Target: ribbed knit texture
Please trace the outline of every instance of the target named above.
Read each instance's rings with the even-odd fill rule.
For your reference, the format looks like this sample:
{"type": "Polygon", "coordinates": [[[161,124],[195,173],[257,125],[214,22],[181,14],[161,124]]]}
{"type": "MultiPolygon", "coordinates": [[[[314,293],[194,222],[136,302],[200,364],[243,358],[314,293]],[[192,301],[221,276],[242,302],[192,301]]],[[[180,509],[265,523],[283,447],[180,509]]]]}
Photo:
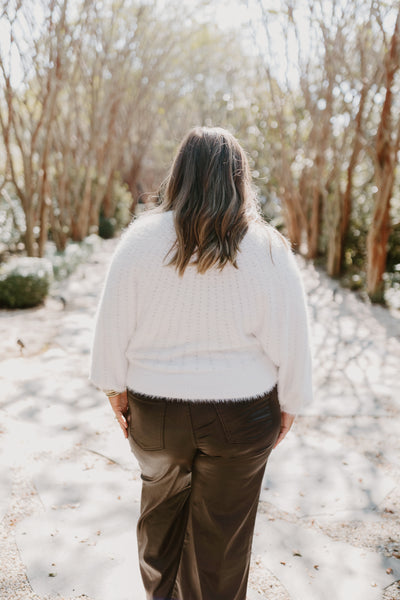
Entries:
{"type": "Polygon", "coordinates": [[[172,212],[142,215],[125,233],[113,257],[97,313],[92,352],[90,380],[99,388],[121,391],[127,387],[142,394],[185,400],[226,400],[252,398],[271,390],[277,382],[279,399],[282,409],[294,414],[312,398],[311,369],[308,324],[303,287],[295,259],[277,234],[258,224],[251,225],[241,244],[237,262],[238,269],[229,264],[221,270],[215,267],[200,275],[194,265],[190,265],[181,278],[165,258],[175,239],[175,232],[172,212]]]}

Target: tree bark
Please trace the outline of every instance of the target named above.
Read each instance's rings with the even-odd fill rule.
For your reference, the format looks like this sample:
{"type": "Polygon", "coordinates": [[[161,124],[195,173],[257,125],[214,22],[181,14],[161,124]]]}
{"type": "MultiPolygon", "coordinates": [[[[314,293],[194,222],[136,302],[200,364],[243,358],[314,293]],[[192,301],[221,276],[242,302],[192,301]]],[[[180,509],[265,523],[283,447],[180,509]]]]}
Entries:
{"type": "Polygon", "coordinates": [[[25,230],[24,237],[25,249],[28,256],[32,257],[37,255],[37,246],[34,235],[35,219],[33,206],[31,203],[24,209],[25,217],[25,230]]]}
{"type": "Polygon", "coordinates": [[[285,190],[283,198],[284,202],[284,207],[285,223],[287,230],[288,237],[294,250],[299,253],[302,240],[303,223],[298,208],[298,200],[295,193],[288,190],[285,190]]]}
{"type": "Polygon", "coordinates": [[[383,275],[386,269],[387,249],[388,241],[391,229],[390,224],[390,207],[394,181],[394,169],[395,159],[387,157],[386,161],[380,174],[380,183],[376,196],[371,224],[367,238],[367,291],[370,298],[373,302],[384,303],[384,284],[383,275]]]}
{"type": "Polygon", "coordinates": [[[361,139],[364,107],[369,87],[365,82],[360,95],[360,101],[355,121],[356,127],[355,136],[351,156],[347,170],[347,174],[346,187],[343,195],[339,193],[338,201],[336,209],[335,221],[328,237],[327,258],[327,272],[330,277],[339,277],[341,273],[344,260],[344,243],[349,227],[352,204],[352,200],[353,178],[362,146],[361,139]]]}
{"type": "Polygon", "coordinates": [[[314,184],[312,188],[311,201],[311,213],[307,223],[307,258],[314,259],[318,256],[321,215],[322,195],[318,185],[314,184]]]}
{"type": "Polygon", "coordinates": [[[385,58],[386,92],[379,125],[377,130],[375,148],[376,153],[375,168],[375,179],[378,190],[375,197],[372,220],[367,239],[367,291],[370,298],[373,302],[384,302],[384,286],[383,275],[386,269],[387,245],[390,232],[390,206],[394,182],[394,174],[400,139],[400,120],[398,124],[397,138],[393,141],[393,120],[392,115],[393,93],[392,89],[394,77],[400,66],[400,8],[399,10],[389,50],[385,58]]]}
{"type": "Polygon", "coordinates": [[[89,175],[87,175],[84,189],[78,215],[74,216],[73,220],[72,229],[72,239],[75,241],[81,241],[87,236],[89,227],[90,214],[91,202],[92,184],[91,179],[89,175]]]}

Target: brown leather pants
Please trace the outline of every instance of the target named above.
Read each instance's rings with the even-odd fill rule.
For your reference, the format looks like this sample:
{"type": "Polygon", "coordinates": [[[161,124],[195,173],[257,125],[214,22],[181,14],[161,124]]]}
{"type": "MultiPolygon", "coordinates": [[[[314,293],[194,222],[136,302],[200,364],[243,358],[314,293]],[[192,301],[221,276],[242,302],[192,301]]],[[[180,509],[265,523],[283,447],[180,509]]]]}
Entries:
{"type": "Polygon", "coordinates": [[[280,408],[275,387],[271,392],[258,399],[214,402],[178,401],[149,397],[129,392],[129,441],[142,470],[141,514],[138,523],[138,540],[140,568],[148,600],[245,600],[255,518],[265,466],[280,429],[280,408]]]}

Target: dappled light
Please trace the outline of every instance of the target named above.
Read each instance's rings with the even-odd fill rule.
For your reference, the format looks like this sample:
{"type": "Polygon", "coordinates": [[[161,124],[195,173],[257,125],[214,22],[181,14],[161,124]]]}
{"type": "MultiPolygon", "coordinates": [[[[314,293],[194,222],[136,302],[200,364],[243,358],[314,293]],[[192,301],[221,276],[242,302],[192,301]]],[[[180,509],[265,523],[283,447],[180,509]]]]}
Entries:
{"type": "MultiPolygon", "coordinates": [[[[398,496],[397,477],[400,430],[394,415],[398,414],[396,361],[400,358],[400,323],[382,308],[365,305],[349,291],[341,290],[320,271],[300,261],[308,298],[314,344],[315,401],[297,420],[292,432],[270,457],[262,489],[253,553],[249,597],[257,599],[257,589],[264,589],[262,598],[303,598],[319,600],[322,589],[331,584],[340,570],[343,594],[356,589],[355,598],[378,598],[377,592],[400,576],[400,569],[393,540],[397,530],[398,496]],[[299,595],[303,588],[309,595],[299,595]]],[[[119,581],[120,598],[129,600],[132,581],[141,589],[136,553],[135,528],[140,499],[140,472],[105,400],[87,381],[87,364],[93,314],[113,242],[109,240],[87,265],[83,265],[59,288],[67,302],[64,309],[51,299],[43,308],[0,314],[3,345],[0,375],[4,393],[1,398],[2,430],[0,437],[3,464],[0,506],[8,524],[15,516],[14,500],[24,488],[13,480],[8,467],[18,471],[31,491],[21,500],[25,507],[17,518],[16,542],[30,583],[37,594],[59,594],[64,598],[76,598],[82,593],[95,600],[113,598],[113,582],[119,581]],[[22,353],[17,344],[6,347],[5,334],[11,318],[19,318],[11,330],[26,342],[22,353]]]]}
{"type": "Polygon", "coordinates": [[[400,384],[400,4],[378,0],[215,0],[130,0],[93,2],[86,0],[12,0],[0,6],[0,598],[6,600],[145,600],[137,555],[136,522],[140,513],[141,473],[103,393],[87,380],[94,319],[109,262],[126,228],[140,214],[165,199],[165,177],[179,141],[193,126],[224,127],[240,141],[248,156],[262,216],[289,239],[304,281],[312,338],[314,399],[296,418],[293,429],[269,457],[261,491],[246,600],[400,600],[400,384]]]}

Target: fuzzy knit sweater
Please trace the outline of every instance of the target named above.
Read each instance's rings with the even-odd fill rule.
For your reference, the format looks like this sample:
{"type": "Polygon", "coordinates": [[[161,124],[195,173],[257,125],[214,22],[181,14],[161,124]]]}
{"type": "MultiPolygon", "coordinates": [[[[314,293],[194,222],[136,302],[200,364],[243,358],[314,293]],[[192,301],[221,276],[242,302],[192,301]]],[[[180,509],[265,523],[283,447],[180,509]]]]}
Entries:
{"type": "Polygon", "coordinates": [[[294,414],[311,399],[312,391],[308,322],[303,288],[298,268],[292,253],[272,229],[256,223],[251,224],[241,243],[236,268],[229,263],[221,270],[216,266],[200,275],[195,265],[189,265],[181,277],[165,258],[176,238],[172,211],[145,215],[135,221],[124,234],[113,257],[98,308],[92,349],[90,379],[98,388],[122,391],[127,388],[146,395],[195,401],[204,400],[230,400],[252,398],[266,393],[277,384],[281,409],[294,414]]]}

